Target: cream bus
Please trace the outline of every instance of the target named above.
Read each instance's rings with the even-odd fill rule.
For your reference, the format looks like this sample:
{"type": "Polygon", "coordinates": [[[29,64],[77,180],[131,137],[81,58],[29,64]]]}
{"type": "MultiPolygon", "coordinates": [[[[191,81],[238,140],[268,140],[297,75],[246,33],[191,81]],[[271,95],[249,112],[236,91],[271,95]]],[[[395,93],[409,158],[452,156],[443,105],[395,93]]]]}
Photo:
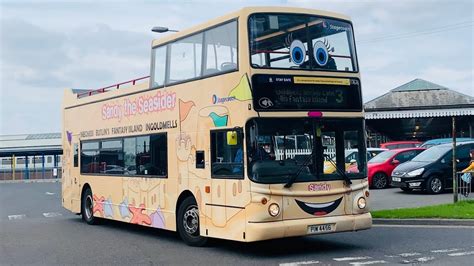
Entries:
{"type": "Polygon", "coordinates": [[[62,203],[65,208],[81,216],[90,225],[102,218],[176,231],[188,245],[203,245],[207,238],[219,238],[247,242],[287,237],[370,229],[372,222],[367,203],[369,195],[367,178],[365,136],[360,79],[352,26],[348,17],[334,13],[304,9],[273,7],[243,8],[243,9],[192,28],[168,35],[152,42],[151,76],[96,90],[65,90],[63,106],[63,150],[62,203]],[[358,170],[345,172],[344,152],[348,149],[358,149],[358,170]],[[330,161],[338,170],[330,174],[324,173],[324,161],[330,161]]]}

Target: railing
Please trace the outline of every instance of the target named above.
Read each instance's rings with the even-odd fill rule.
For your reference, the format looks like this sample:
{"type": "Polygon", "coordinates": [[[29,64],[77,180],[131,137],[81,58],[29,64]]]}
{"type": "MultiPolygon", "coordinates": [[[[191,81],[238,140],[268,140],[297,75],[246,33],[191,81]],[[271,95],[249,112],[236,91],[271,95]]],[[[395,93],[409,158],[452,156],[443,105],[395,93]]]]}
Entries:
{"type": "Polygon", "coordinates": [[[457,175],[457,184],[458,190],[457,188],[458,194],[458,201],[461,201],[474,200],[473,188],[474,186],[473,182],[474,180],[474,172],[465,172],[467,173],[458,172],[457,175]]]}
{"type": "MultiPolygon", "coordinates": [[[[276,160],[291,159],[295,157],[297,155],[310,155],[311,153],[311,149],[287,149],[285,150],[281,149],[277,149],[276,148],[275,153],[276,160]]],[[[329,157],[334,157],[335,155],[335,149],[325,149],[325,154],[331,156],[329,157]]]]}
{"type": "Polygon", "coordinates": [[[135,85],[137,81],[143,80],[148,78],[151,76],[144,76],[146,77],[142,77],[135,79],[126,81],[102,88],[94,90],[92,90],[82,93],[77,94],[77,98],[81,98],[90,96],[105,92],[112,88],[119,89],[121,85],[130,84],[135,85]]]}

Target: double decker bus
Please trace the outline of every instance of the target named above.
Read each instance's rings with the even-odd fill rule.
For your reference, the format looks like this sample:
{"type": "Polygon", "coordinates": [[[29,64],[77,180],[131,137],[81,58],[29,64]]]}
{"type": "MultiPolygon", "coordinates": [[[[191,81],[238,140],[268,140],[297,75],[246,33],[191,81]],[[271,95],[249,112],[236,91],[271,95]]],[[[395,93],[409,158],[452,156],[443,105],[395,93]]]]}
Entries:
{"type": "Polygon", "coordinates": [[[147,77],[96,90],[65,90],[63,107],[63,148],[62,203],[65,208],[81,215],[90,225],[102,218],[176,231],[187,244],[196,246],[203,245],[209,237],[247,242],[286,237],[363,230],[371,227],[371,215],[368,209],[368,187],[366,165],[366,145],[360,81],[352,25],[348,17],[333,13],[306,9],[271,7],[243,8],[243,9],[192,28],[152,41],[151,75],[147,77]],[[357,167],[346,173],[344,152],[349,149],[358,149],[357,167]],[[324,172],[324,161],[330,162],[337,171],[324,172]]]}

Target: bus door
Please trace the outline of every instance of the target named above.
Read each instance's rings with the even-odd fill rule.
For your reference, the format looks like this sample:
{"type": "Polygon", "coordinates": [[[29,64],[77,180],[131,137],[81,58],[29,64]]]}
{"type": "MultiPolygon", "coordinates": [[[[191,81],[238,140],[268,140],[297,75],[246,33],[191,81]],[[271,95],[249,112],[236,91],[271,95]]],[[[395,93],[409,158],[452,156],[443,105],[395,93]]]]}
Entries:
{"type": "Polygon", "coordinates": [[[207,204],[210,218],[212,219],[208,225],[213,226],[214,229],[210,228],[209,236],[217,236],[225,238],[242,238],[245,222],[245,214],[244,210],[245,206],[248,201],[248,189],[244,189],[244,161],[243,138],[243,130],[240,128],[233,128],[229,129],[221,129],[211,131],[211,140],[210,144],[211,160],[211,176],[212,180],[211,193],[211,202],[207,204]],[[236,234],[234,237],[229,234],[236,234]],[[227,230],[232,227],[232,230],[227,230]]]}

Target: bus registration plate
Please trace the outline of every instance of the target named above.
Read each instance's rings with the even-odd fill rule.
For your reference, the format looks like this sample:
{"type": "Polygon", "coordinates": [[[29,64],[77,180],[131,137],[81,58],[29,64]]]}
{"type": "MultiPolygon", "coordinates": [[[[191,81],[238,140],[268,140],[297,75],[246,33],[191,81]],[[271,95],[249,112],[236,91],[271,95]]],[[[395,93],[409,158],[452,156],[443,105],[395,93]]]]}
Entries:
{"type": "Polygon", "coordinates": [[[322,224],[320,225],[309,225],[307,231],[308,234],[317,234],[322,233],[331,232],[335,231],[335,224],[322,224]]]}

